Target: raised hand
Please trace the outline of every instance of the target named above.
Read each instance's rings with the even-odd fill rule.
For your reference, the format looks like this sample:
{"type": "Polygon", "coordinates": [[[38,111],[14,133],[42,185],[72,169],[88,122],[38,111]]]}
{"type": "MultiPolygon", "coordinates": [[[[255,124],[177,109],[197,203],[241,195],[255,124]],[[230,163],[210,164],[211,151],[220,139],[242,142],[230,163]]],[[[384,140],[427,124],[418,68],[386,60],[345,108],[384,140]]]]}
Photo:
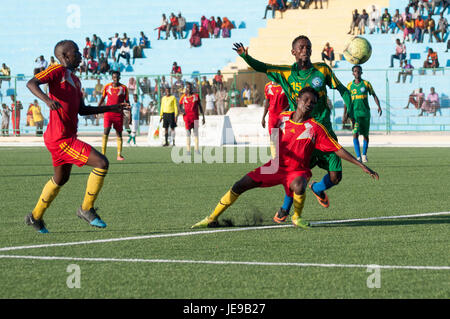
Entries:
{"type": "Polygon", "coordinates": [[[240,55],[244,53],[247,55],[248,55],[248,48],[249,47],[245,48],[242,43],[236,43],[232,44],[234,45],[233,51],[234,50],[240,55]]]}

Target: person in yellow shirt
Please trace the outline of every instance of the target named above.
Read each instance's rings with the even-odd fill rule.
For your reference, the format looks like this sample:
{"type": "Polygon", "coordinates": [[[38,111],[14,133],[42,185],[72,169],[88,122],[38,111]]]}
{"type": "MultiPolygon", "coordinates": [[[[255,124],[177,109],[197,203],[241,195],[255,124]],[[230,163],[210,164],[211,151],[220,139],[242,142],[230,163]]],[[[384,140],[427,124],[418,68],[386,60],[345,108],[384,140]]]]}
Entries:
{"type": "Polygon", "coordinates": [[[55,59],[52,55],[50,58],[49,68],[50,66],[54,66],[58,64],[58,61],[57,63],[55,59]]]}
{"type": "Polygon", "coordinates": [[[30,108],[32,113],[33,120],[36,127],[36,136],[42,136],[43,132],[44,117],[43,116],[41,112],[41,108],[39,105],[37,100],[35,99],[33,104],[32,104],[30,108]]]}
{"type": "Polygon", "coordinates": [[[163,127],[165,131],[165,144],[162,146],[169,146],[168,136],[169,136],[168,128],[170,127],[171,131],[172,143],[175,147],[175,127],[177,126],[178,110],[177,101],[175,97],[171,93],[171,88],[165,88],[165,94],[162,98],[161,101],[160,118],[160,122],[163,121],[163,127]]]}

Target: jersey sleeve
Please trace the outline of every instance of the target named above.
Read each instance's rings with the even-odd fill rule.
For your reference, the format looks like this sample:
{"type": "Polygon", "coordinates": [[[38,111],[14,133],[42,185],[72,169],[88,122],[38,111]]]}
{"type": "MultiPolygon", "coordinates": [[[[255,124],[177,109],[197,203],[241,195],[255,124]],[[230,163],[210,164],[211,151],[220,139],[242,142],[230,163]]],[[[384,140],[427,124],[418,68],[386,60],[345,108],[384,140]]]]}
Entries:
{"type": "Polygon", "coordinates": [[[102,93],[102,98],[105,98],[107,95],[107,90],[109,86],[109,84],[108,84],[104,86],[102,93]]]}
{"type": "Polygon", "coordinates": [[[371,84],[369,81],[365,81],[366,86],[370,95],[374,96],[375,94],[375,93],[371,84]]]}
{"type": "Polygon", "coordinates": [[[40,72],[35,75],[35,78],[39,80],[39,82],[43,84],[46,83],[50,83],[55,81],[59,81],[64,75],[64,68],[60,65],[56,65],[48,68],[47,69],[40,72]]]}
{"type": "Polygon", "coordinates": [[[324,152],[333,152],[337,151],[343,147],[332,137],[324,126],[317,122],[313,122],[316,124],[315,127],[316,134],[315,147],[317,149],[324,152]]]}

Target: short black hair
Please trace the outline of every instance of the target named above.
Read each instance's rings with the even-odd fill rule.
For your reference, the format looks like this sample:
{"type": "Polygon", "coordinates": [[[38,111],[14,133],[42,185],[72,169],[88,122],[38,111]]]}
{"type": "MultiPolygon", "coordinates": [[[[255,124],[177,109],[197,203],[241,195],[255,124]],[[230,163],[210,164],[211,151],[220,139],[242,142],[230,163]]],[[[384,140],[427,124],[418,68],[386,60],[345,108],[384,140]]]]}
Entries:
{"type": "Polygon", "coordinates": [[[362,67],[359,65],[354,65],[352,68],[352,72],[353,72],[355,68],[359,68],[360,70],[361,71],[362,71],[362,67]]]}
{"type": "Polygon", "coordinates": [[[318,101],[319,97],[319,94],[316,90],[309,86],[305,87],[298,93],[298,98],[299,98],[306,93],[310,93],[314,95],[318,101]]]}
{"type": "Polygon", "coordinates": [[[294,46],[296,43],[297,42],[301,40],[306,40],[310,42],[311,43],[310,39],[306,36],[305,35],[301,35],[297,37],[293,40],[292,44],[292,48],[294,48],[294,46]]]}
{"type": "Polygon", "coordinates": [[[55,46],[54,49],[54,54],[57,58],[58,56],[58,52],[59,48],[64,46],[69,43],[74,43],[74,41],[70,40],[63,40],[59,41],[55,46]]]}
{"type": "Polygon", "coordinates": [[[111,72],[111,76],[115,74],[120,77],[121,74],[120,71],[115,70],[111,72]]]}

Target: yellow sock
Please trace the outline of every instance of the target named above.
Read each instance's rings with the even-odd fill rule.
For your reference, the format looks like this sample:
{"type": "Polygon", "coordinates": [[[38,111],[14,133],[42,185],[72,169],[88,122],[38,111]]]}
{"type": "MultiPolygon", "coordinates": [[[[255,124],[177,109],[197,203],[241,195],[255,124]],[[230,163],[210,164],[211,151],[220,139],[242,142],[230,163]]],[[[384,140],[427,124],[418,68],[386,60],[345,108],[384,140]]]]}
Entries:
{"type": "Polygon", "coordinates": [[[272,142],[274,141],[270,141],[270,147],[271,155],[273,159],[276,157],[276,147],[274,143],[272,142]]]}
{"type": "Polygon", "coordinates": [[[101,151],[103,155],[105,155],[107,146],[108,137],[109,136],[104,134],[102,137],[102,147],[101,151]]]}
{"type": "Polygon", "coordinates": [[[118,156],[122,156],[122,149],[123,141],[122,137],[117,137],[117,152],[118,156]]]}
{"type": "Polygon", "coordinates": [[[82,210],[88,210],[93,207],[95,201],[103,185],[104,179],[106,175],[108,170],[106,169],[94,168],[90,174],[88,179],[86,191],[84,199],[82,205],[82,210]]]}
{"type": "Polygon", "coordinates": [[[36,220],[40,220],[43,216],[45,211],[50,205],[53,200],[57,195],[58,194],[61,187],[61,186],[57,185],[53,180],[53,178],[51,178],[51,180],[47,182],[43,189],[37,204],[36,205],[32,212],[33,218],[36,220]]]}
{"type": "Polygon", "coordinates": [[[186,146],[187,152],[190,152],[191,139],[190,136],[187,136],[186,139],[186,146]]]}
{"type": "Polygon", "coordinates": [[[214,211],[209,217],[210,219],[215,220],[230,206],[236,201],[239,196],[240,195],[235,193],[230,189],[221,199],[217,205],[214,211]]]}
{"type": "Polygon", "coordinates": [[[199,138],[198,136],[194,136],[194,148],[196,152],[199,151],[199,138]]]}
{"type": "Polygon", "coordinates": [[[294,209],[294,218],[300,218],[302,213],[305,202],[306,194],[298,195],[294,193],[293,199],[294,209]]]}

